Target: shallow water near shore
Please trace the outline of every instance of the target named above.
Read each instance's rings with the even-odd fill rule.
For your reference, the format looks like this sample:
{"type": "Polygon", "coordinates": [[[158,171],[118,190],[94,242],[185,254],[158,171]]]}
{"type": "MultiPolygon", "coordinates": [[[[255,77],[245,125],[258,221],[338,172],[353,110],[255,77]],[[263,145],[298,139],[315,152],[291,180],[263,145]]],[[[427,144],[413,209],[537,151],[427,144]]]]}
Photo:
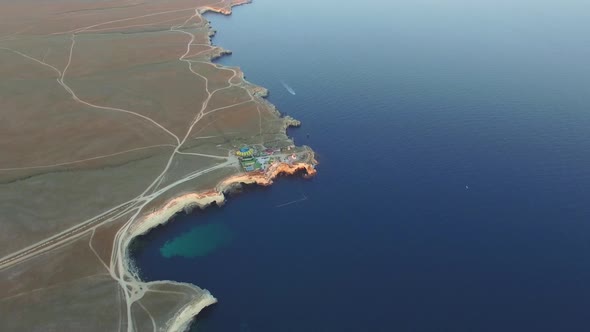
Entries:
{"type": "Polygon", "coordinates": [[[206,14],[218,33],[212,42],[235,52],[218,62],[242,68],[248,80],[271,90],[269,100],[283,112],[302,121],[302,128],[289,131],[298,145],[310,145],[319,155],[318,175],[313,179],[281,178],[270,188],[248,187],[244,193],[232,196],[224,207],[183,215],[142,237],[133,254],[144,279],[188,281],[211,291],[220,302],[200,313],[191,331],[585,331],[590,330],[590,186],[590,26],[590,6],[579,1],[470,2],[466,0],[436,1],[395,1],[371,0],[361,5],[330,1],[257,0],[252,4],[235,8],[232,17],[206,14]]]}

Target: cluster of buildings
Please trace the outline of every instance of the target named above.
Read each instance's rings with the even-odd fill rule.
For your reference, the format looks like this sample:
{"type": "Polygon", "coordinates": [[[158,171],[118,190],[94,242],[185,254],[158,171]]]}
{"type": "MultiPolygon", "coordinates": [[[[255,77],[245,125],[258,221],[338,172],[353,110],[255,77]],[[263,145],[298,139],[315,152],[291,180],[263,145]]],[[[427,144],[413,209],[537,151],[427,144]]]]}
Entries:
{"type": "Polygon", "coordinates": [[[272,157],[276,151],[271,149],[266,149],[262,151],[258,151],[251,147],[243,147],[236,151],[236,155],[237,155],[240,161],[241,166],[243,170],[249,172],[253,171],[266,170],[270,164],[274,162],[279,160],[279,157],[272,157]]]}

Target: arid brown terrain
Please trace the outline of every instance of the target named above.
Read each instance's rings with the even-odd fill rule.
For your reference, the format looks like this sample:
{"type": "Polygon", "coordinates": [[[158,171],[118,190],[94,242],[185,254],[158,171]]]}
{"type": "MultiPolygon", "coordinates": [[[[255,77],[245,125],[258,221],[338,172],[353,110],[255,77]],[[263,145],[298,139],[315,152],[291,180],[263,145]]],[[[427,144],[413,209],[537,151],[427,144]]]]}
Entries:
{"type": "Polygon", "coordinates": [[[145,283],[139,279],[127,257],[129,242],[188,206],[222,203],[224,191],[236,183],[253,182],[266,185],[279,173],[292,173],[302,168],[312,173],[313,152],[307,148],[299,149],[301,163],[276,165],[264,173],[243,173],[232,151],[242,144],[263,144],[277,149],[293,145],[284,132],[291,120],[283,119],[274,107],[263,99],[267,91],[247,82],[238,68],[223,67],[210,61],[227,52],[211,44],[212,29],[202,15],[206,10],[229,14],[232,6],[242,4],[247,0],[148,0],[144,1],[54,0],[0,0],[0,247],[0,331],[182,331],[202,308],[217,300],[198,286],[167,281],[145,283]]]}

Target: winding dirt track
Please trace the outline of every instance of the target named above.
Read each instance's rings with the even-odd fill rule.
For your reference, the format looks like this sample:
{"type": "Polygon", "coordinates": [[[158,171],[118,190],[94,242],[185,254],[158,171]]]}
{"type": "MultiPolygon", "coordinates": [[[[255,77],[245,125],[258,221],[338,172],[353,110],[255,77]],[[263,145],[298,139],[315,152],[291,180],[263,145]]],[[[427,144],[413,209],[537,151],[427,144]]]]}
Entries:
{"type": "MultiPolygon", "coordinates": [[[[96,163],[97,167],[110,166],[108,161],[129,156],[131,162],[139,154],[166,156],[154,177],[142,180],[144,184],[140,192],[130,199],[115,201],[108,208],[25,246],[0,258],[0,272],[9,271],[46,254],[55,253],[83,238],[89,237],[88,248],[106,272],[117,284],[126,316],[119,318],[119,330],[139,331],[133,311],[134,304],[140,307],[149,318],[154,331],[165,327],[169,329],[183,328],[189,318],[182,315],[195,315],[201,307],[216,300],[210,296],[201,304],[189,306],[174,321],[160,322],[141,301],[147,292],[184,294],[157,288],[170,282],[143,283],[131,270],[127,255],[129,244],[137,234],[137,222],[146,219],[153,207],[175,196],[182,185],[224,169],[239,175],[239,162],[231,152],[231,146],[224,143],[224,155],[216,150],[194,150],[196,141],[240,138],[251,144],[265,143],[264,137],[270,133],[284,141],[284,147],[292,144],[284,132],[286,126],[272,106],[261,99],[261,91],[245,81],[239,69],[212,64],[210,59],[223,54],[223,50],[208,43],[198,41],[211,32],[202,14],[206,9],[229,15],[231,6],[249,2],[242,0],[220,0],[172,1],[165,10],[153,10],[159,7],[147,5],[138,9],[138,15],[117,9],[136,5],[132,2],[115,0],[95,6],[91,1],[74,11],[68,11],[68,0],[63,0],[60,11],[49,19],[47,25],[53,29],[42,33],[57,40],[41,53],[18,47],[18,42],[27,38],[39,40],[37,25],[15,24],[14,30],[6,33],[0,28],[0,57],[8,55],[21,59],[26,67],[50,72],[55,85],[81,108],[80,112],[97,112],[96,116],[116,114],[142,125],[147,134],[139,130],[140,135],[150,138],[153,144],[125,146],[111,146],[94,155],[13,166],[0,164],[0,174],[23,174],[33,176],[82,167],[89,167],[96,163]],[[78,86],[79,73],[86,70],[87,52],[79,46],[89,36],[98,36],[122,31],[130,33],[149,31],[184,39],[184,47],[174,55],[174,61],[183,65],[185,73],[201,83],[203,96],[193,113],[187,113],[189,118],[175,122],[188,125],[184,127],[162,120],[161,115],[148,112],[136,107],[123,107],[113,104],[107,99],[98,101],[78,86]],[[112,239],[112,249],[108,260],[93,244],[99,229],[111,223],[124,221],[112,239]],[[181,156],[205,160],[207,166],[190,169],[180,176],[171,174],[175,165],[182,164],[181,156]],[[247,129],[239,130],[220,129],[220,123],[232,117],[218,117],[229,112],[246,124],[252,116],[256,118],[247,129]],[[72,15],[89,20],[87,25],[76,27],[66,18],[72,15]],[[112,11],[112,19],[97,20],[97,9],[112,11]],[[205,73],[209,69],[225,75],[222,80],[205,73]],[[238,91],[245,96],[234,95],[238,91]],[[217,134],[212,128],[222,132],[217,134]]],[[[250,181],[268,184],[274,176],[284,171],[281,165],[270,175],[259,175],[261,180],[243,179],[248,177],[236,176],[236,181],[250,181]]],[[[307,149],[302,152],[309,164],[283,168],[292,173],[301,168],[314,172],[309,166],[313,161],[313,152],[307,149]]],[[[28,294],[23,292],[4,296],[0,292],[0,302],[28,294]]],[[[40,13],[49,8],[39,8],[40,13]]],[[[41,284],[38,289],[49,287],[41,284]]],[[[187,286],[193,292],[195,287],[187,286]]]]}
{"type": "MultiPolygon", "coordinates": [[[[131,305],[142,297],[145,291],[142,283],[135,280],[129,281],[129,272],[123,258],[128,244],[122,241],[131,241],[125,235],[130,227],[146,205],[161,194],[182,183],[206,174],[216,169],[231,166],[237,166],[237,160],[232,158],[200,154],[194,155],[225,159],[225,162],[177,181],[163,188],[158,188],[158,185],[169,169],[172,162],[189,136],[194,128],[206,115],[205,111],[213,95],[222,90],[235,86],[231,81],[238,74],[235,70],[231,69],[234,73],[227,81],[228,87],[209,91],[207,78],[193,70],[191,61],[184,58],[190,53],[191,45],[195,39],[194,34],[181,30],[194,19],[199,21],[195,23],[202,23],[203,19],[198,9],[193,9],[194,13],[180,25],[170,27],[170,32],[186,34],[188,39],[185,53],[179,56],[178,60],[185,62],[192,73],[205,81],[207,97],[203,102],[201,109],[195,116],[182,139],[151,118],[138,113],[123,109],[97,105],[80,99],[75,92],[66,82],[66,75],[75,52],[76,36],[89,30],[108,24],[125,21],[125,19],[105,22],[78,29],[71,32],[71,45],[66,66],[62,71],[44,61],[32,57],[15,50],[4,48],[0,49],[12,52],[55,71],[57,75],[56,81],[71,95],[74,100],[84,105],[106,111],[122,112],[146,120],[173,137],[177,141],[165,167],[158,177],[154,179],[140,195],[129,201],[118,205],[102,213],[82,222],[75,227],[37,243],[1,259],[0,264],[0,269],[4,269],[40,254],[75,238],[88,231],[93,232],[98,226],[110,222],[131,211],[136,211],[125,225],[117,234],[116,238],[114,254],[108,267],[109,272],[113,279],[118,281],[125,295],[128,317],[128,330],[133,331],[133,320],[131,316],[131,305]]],[[[242,104],[243,102],[208,111],[211,113],[242,104]]],[[[66,163],[41,166],[31,166],[27,168],[37,168],[59,166],[66,163]]],[[[162,12],[142,16],[145,17],[160,15],[169,12],[162,12]]],[[[98,156],[93,158],[106,158],[114,154],[104,156],[98,156]]],[[[134,149],[117,153],[118,154],[138,150],[134,149]]],[[[83,162],[79,160],[68,163],[83,162]]],[[[150,147],[137,148],[145,149],[150,147]]]]}

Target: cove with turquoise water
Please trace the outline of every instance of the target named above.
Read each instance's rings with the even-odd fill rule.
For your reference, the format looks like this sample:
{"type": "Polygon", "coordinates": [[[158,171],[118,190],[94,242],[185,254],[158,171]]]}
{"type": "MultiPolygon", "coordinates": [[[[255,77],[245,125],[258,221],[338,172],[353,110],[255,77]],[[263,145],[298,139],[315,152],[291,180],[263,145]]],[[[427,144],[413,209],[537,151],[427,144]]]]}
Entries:
{"type": "Polygon", "coordinates": [[[252,4],[236,7],[232,16],[206,15],[218,33],[212,42],[234,52],[218,62],[242,68],[248,80],[271,90],[269,100],[284,113],[302,121],[303,127],[289,131],[298,145],[309,145],[317,152],[320,165],[314,179],[281,178],[270,188],[251,187],[229,199],[226,205],[184,215],[138,239],[133,254],[144,280],[174,280],[192,283],[209,290],[220,302],[202,311],[191,331],[519,331],[590,331],[590,70],[590,5],[582,1],[562,1],[370,0],[363,2],[257,0],[252,4]]]}

